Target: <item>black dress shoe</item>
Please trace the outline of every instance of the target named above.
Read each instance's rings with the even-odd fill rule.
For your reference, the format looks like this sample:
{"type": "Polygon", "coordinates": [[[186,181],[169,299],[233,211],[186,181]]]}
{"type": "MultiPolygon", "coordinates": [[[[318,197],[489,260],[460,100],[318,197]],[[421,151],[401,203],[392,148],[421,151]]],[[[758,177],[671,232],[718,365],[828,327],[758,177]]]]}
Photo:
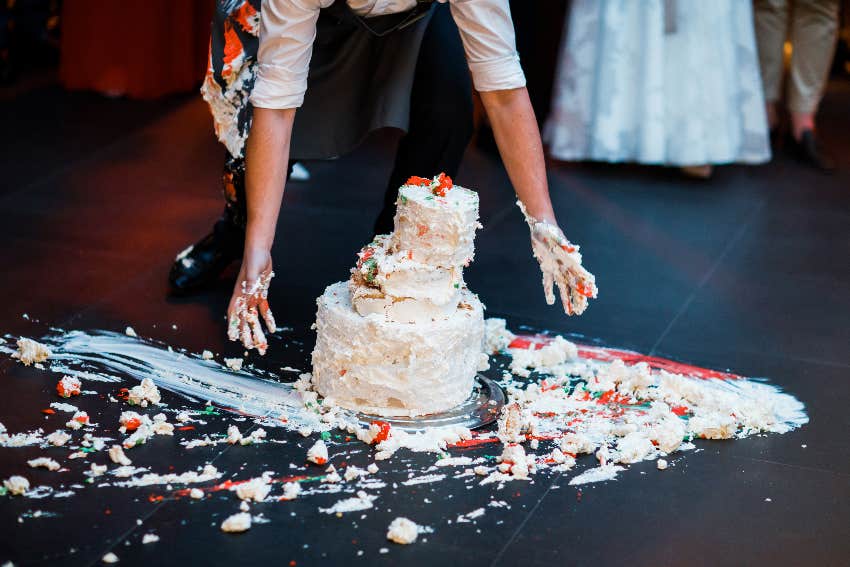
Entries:
{"type": "Polygon", "coordinates": [[[835,164],[833,160],[826,152],[819,143],[812,130],[805,130],[802,134],[800,140],[794,142],[796,156],[799,160],[820,170],[826,172],[832,172],[835,168],[835,164]]]}
{"type": "Polygon", "coordinates": [[[214,226],[212,232],[177,256],[169,274],[169,280],[173,293],[184,294],[197,291],[214,281],[230,264],[241,257],[244,245],[245,233],[244,229],[234,224],[226,213],[214,226]]]}

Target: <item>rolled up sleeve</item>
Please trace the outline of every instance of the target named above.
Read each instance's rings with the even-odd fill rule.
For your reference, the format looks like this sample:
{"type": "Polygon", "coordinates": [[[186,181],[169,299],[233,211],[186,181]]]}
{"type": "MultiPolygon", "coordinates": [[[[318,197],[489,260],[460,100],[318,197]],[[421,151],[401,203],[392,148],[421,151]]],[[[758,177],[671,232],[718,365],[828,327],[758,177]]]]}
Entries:
{"type": "Polygon", "coordinates": [[[249,100],[255,107],[277,109],[297,108],[302,105],[307,87],[307,79],[320,9],[331,4],[334,0],[263,0],[260,23],[257,78],[249,100]]]}
{"type": "Polygon", "coordinates": [[[475,88],[480,92],[512,89],[524,87],[526,82],[516,49],[515,34],[508,0],[449,0],[452,13],[460,33],[475,88]]]}

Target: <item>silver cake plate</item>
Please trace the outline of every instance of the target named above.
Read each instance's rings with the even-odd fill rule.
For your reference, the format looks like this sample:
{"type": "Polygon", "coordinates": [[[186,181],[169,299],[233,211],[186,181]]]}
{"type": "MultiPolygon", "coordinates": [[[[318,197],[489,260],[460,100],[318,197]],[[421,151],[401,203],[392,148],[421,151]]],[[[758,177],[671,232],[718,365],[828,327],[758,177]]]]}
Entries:
{"type": "Polygon", "coordinates": [[[462,426],[472,430],[489,425],[497,420],[506,400],[505,395],[501,387],[492,380],[481,374],[477,374],[473,390],[470,396],[462,403],[449,410],[443,412],[412,417],[391,417],[381,416],[359,412],[355,414],[361,425],[367,426],[374,421],[380,421],[388,423],[393,427],[412,432],[430,428],[450,426],[462,426]]]}

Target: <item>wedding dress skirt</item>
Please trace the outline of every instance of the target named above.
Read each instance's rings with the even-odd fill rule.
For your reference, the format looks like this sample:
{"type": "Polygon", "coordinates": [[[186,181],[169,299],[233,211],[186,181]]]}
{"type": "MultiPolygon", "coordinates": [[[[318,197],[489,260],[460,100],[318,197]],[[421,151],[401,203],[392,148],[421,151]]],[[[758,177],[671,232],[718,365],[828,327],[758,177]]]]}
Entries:
{"type": "Polygon", "coordinates": [[[751,2],[744,0],[667,0],[574,0],[563,42],[553,97],[553,108],[543,133],[553,157],[566,160],[624,161],[681,166],[736,162],[758,163],[770,160],[769,138],[753,26],[751,2]]]}

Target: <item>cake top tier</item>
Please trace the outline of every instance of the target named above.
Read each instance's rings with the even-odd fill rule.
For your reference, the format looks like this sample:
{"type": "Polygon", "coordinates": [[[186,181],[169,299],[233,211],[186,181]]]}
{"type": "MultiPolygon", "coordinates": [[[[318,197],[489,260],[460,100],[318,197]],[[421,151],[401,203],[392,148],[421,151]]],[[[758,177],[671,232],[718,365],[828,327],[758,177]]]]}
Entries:
{"type": "Polygon", "coordinates": [[[395,220],[395,230],[392,236],[392,251],[410,253],[413,260],[434,266],[451,267],[466,265],[473,260],[475,230],[481,226],[478,220],[478,210],[479,200],[476,192],[453,184],[450,177],[441,174],[431,180],[412,176],[399,190],[395,220]]]}

